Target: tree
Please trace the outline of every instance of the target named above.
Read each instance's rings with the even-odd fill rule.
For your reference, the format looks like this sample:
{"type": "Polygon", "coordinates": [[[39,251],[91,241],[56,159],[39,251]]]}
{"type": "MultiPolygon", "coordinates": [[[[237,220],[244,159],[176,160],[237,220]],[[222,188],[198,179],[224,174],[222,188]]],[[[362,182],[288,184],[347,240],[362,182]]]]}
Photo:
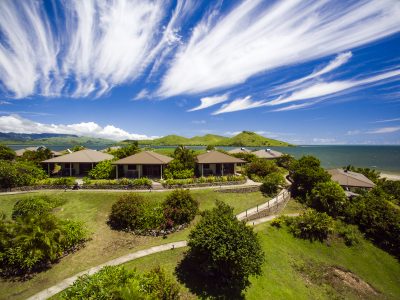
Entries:
{"type": "Polygon", "coordinates": [[[248,176],[252,178],[254,175],[260,177],[264,177],[268,175],[269,174],[276,172],[280,172],[279,168],[274,161],[261,159],[257,159],[252,161],[246,166],[246,172],[248,176]]]}
{"type": "Polygon", "coordinates": [[[259,159],[257,157],[255,154],[251,153],[239,152],[241,153],[228,154],[241,159],[246,161],[247,162],[251,162],[259,159]]]}
{"type": "Polygon", "coordinates": [[[21,161],[17,162],[4,161],[0,160],[0,188],[6,188],[6,189],[19,186],[25,186],[32,185],[35,181],[43,179],[47,177],[47,176],[43,169],[39,168],[34,164],[30,162],[21,161]]]}
{"type": "Polygon", "coordinates": [[[316,185],[321,182],[325,182],[330,180],[330,176],[320,165],[320,161],[316,158],[312,156],[304,156],[294,163],[290,176],[293,182],[292,187],[292,195],[302,197],[300,198],[305,198],[306,195],[311,192],[316,185]]]}
{"type": "Polygon", "coordinates": [[[194,151],[182,145],[179,145],[175,150],[173,155],[176,160],[180,162],[183,166],[184,169],[194,169],[195,165],[195,158],[194,151]]]}
{"type": "Polygon", "coordinates": [[[279,173],[274,172],[264,177],[263,182],[260,188],[261,192],[269,196],[275,195],[278,192],[279,188],[285,184],[285,180],[283,176],[279,173]]]}
{"type": "Polygon", "coordinates": [[[347,201],[347,198],[343,189],[338,183],[331,181],[326,182],[318,183],[313,189],[307,201],[309,206],[314,208],[319,211],[325,212],[331,216],[336,217],[342,214],[347,201]]]}
{"type": "Polygon", "coordinates": [[[133,141],[123,147],[119,148],[120,149],[113,150],[110,152],[115,158],[120,159],[130,156],[137,153],[141,151],[140,149],[137,141],[133,141]]]}
{"type": "Polygon", "coordinates": [[[16,156],[15,151],[5,145],[1,145],[0,143],[0,160],[6,160],[10,161],[15,159],[16,156]]]}
{"type": "Polygon", "coordinates": [[[84,146],[80,145],[76,145],[70,150],[73,152],[81,151],[82,150],[86,149],[84,146]]]}
{"type": "Polygon", "coordinates": [[[32,162],[39,166],[42,161],[49,159],[52,157],[52,153],[50,149],[45,147],[40,147],[35,151],[28,150],[23,153],[23,155],[18,159],[22,161],[32,162]]]}
{"type": "Polygon", "coordinates": [[[88,173],[89,177],[93,178],[94,179],[105,179],[114,178],[115,176],[115,166],[113,165],[112,164],[111,160],[106,160],[101,162],[100,162],[88,173]]]}
{"type": "Polygon", "coordinates": [[[288,154],[283,154],[282,156],[277,158],[276,161],[278,165],[279,166],[287,170],[291,170],[291,169],[293,165],[296,160],[294,157],[288,154]]]}
{"type": "Polygon", "coordinates": [[[207,145],[206,150],[206,151],[210,151],[215,150],[215,146],[213,145],[207,145]]]}
{"type": "Polygon", "coordinates": [[[244,289],[250,285],[249,276],[261,274],[264,257],[257,235],[253,232],[252,228],[246,226],[245,222],[238,220],[233,213],[233,208],[222,202],[217,201],[215,209],[205,211],[201,220],[190,233],[188,242],[189,250],[182,262],[178,265],[177,270],[178,277],[182,281],[194,292],[204,297],[213,296],[217,298],[222,298],[235,299],[239,297],[244,289]]]}
{"type": "Polygon", "coordinates": [[[199,203],[192,196],[189,190],[178,189],[169,194],[163,204],[164,216],[166,220],[167,226],[171,227],[177,225],[189,223],[193,220],[196,215],[198,211],[199,203]]]}

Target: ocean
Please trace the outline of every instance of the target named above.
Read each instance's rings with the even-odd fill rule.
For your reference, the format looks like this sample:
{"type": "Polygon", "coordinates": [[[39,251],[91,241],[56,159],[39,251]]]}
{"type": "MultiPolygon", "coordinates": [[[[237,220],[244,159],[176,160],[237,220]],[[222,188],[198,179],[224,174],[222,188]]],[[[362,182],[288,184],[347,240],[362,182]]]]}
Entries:
{"type": "MultiPolygon", "coordinates": [[[[313,155],[320,159],[322,166],[326,168],[331,168],[342,167],[350,164],[359,167],[366,167],[390,173],[400,174],[400,146],[365,146],[357,145],[353,146],[345,145],[300,145],[302,146],[288,147],[267,147],[284,153],[293,155],[294,157],[299,158],[304,155],[313,155]]],[[[89,148],[99,150],[105,148],[110,145],[83,145],[89,148]]],[[[67,147],[65,146],[48,146],[53,150],[63,150],[67,147]]],[[[14,149],[20,149],[28,146],[16,145],[8,145],[14,149]]],[[[198,146],[192,146],[191,149],[203,149],[206,147],[198,146]]],[[[222,149],[229,150],[238,147],[219,147],[222,149]]],[[[247,148],[257,150],[255,149],[268,148],[266,147],[247,147],[247,148]]],[[[158,148],[166,148],[164,145],[158,148]]]]}

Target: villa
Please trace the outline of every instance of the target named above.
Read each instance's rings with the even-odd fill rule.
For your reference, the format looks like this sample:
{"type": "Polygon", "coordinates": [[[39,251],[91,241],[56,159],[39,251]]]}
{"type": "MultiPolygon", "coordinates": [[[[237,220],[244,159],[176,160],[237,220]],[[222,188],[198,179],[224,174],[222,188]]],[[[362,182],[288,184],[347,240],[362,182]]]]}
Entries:
{"type": "Polygon", "coordinates": [[[358,188],[365,189],[371,189],[376,186],[375,185],[372,181],[362,174],[350,171],[339,169],[332,169],[327,171],[331,176],[332,180],[336,182],[343,187],[344,190],[350,191],[358,188]]]}
{"type": "Polygon", "coordinates": [[[262,150],[258,150],[251,153],[255,155],[259,158],[264,159],[275,159],[280,157],[284,154],[281,152],[269,149],[260,149],[262,150]]]}
{"type": "MultiPolygon", "coordinates": [[[[36,147],[32,146],[34,147],[29,147],[21,149],[19,149],[15,151],[17,157],[21,157],[27,151],[37,151],[41,149],[45,149],[47,147],[43,146],[36,147]]],[[[62,154],[61,152],[55,151],[51,151],[53,157],[61,156],[62,154]]]]}
{"type": "Polygon", "coordinates": [[[242,164],[246,163],[244,160],[228,155],[218,151],[211,151],[206,153],[198,155],[196,159],[197,167],[196,165],[196,170],[199,175],[203,177],[203,176],[212,175],[217,176],[232,175],[236,173],[236,168],[237,164],[242,164]]]}
{"type": "Polygon", "coordinates": [[[89,149],[85,149],[57,157],[52,158],[44,161],[41,163],[47,164],[47,170],[49,175],[51,175],[51,170],[53,170],[56,164],[61,166],[60,175],[65,176],[72,176],[87,175],[90,170],[98,163],[106,160],[110,160],[114,158],[112,155],[89,149]]]}
{"type": "Polygon", "coordinates": [[[168,164],[173,158],[153,152],[149,151],[143,151],[138,153],[116,161],[112,163],[117,166],[116,169],[116,178],[120,177],[137,178],[145,177],[152,178],[163,178],[163,173],[165,168],[168,164]]]}

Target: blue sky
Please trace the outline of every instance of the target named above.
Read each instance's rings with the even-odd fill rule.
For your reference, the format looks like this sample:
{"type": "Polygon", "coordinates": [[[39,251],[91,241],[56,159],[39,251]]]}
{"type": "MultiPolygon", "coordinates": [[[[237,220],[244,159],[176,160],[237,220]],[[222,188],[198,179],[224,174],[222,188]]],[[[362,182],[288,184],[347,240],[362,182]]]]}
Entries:
{"type": "Polygon", "coordinates": [[[242,130],[251,130],[266,136],[300,144],[400,144],[400,2],[395,0],[333,1],[292,0],[288,1],[130,1],[126,0],[112,1],[22,1],[2,0],[0,4],[0,131],[26,133],[56,132],[116,139],[141,139],[174,134],[189,136],[211,134],[233,135],[242,130]]]}

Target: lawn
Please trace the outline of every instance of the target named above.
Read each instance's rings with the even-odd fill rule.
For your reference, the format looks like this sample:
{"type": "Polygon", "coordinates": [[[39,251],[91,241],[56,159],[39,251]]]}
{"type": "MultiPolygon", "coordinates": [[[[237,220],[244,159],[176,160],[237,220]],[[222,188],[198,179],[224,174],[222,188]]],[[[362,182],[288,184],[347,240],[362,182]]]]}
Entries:
{"type": "MultiPolygon", "coordinates": [[[[16,282],[4,280],[0,281],[0,299],[24,299],[62,280],[79,272],[125,254],[157,245],[186,239],[192,225],[184,230],[170,235],[165,239],[158,237],[140,237],[129,233],[112,231],[106,223],[112,204],[116,201],[121,192],[70,191],[64,192],[45,191],[41,192],[63,200],[64,204],[55,209],[55,214],[62,218],[66,218],[83,221],[91,233],[91,240],[87,242],[86,247],[62,259],[50,269],[38,274],[29,280],[16,282]]],[[[200,210],[210,209],[217,199],[225,202],[234,207],[235,214],[269,200],[259,192],[246,194],[226,193],[218,193],[211,190],[198,190],[191,193],[200,202],[200,210]]],[[[10,216],[13,206],[18,199],[31,196],[38,193],[15,195],[0,195],[0,209],[10,216]]],[[[142,195],[150,201],[162,201],[169,192],[147,192],[142,195]]],[[[194,220],[195,224],[199,217],[194,220]]]]}
{"type": "MultiPolygon", "coordinates": [[[[252,284],[245,293],[246,299],[358,299],[362,298],[381,299],[400,299],[400,263],[394,258],[363,239],[359,245],[352,247],[348,247],[340,240],[331,241],[329,245],[325,243],[304,241],[295,238],[284,229],[277,229],[266,224],[255,226],[265,253],[266,262],[263,266],[263,272],[262,276],[251,279],[252,284]],[[333,277],[326,276],[326,268],[334,266],[349,270],[368,283],[377,291],[377,295],[369,296],[355,291],[333,277]]],[[[135,268],[141,271],[146,271],[158,265],[162,265],[168,273],[173,274],[176,265],[183,257],[185,249],[177,249],[149,256],[124,264],[128,268],[135,268]]],[[[184,299],[197,298],[182,285],[184,299]]]]}

